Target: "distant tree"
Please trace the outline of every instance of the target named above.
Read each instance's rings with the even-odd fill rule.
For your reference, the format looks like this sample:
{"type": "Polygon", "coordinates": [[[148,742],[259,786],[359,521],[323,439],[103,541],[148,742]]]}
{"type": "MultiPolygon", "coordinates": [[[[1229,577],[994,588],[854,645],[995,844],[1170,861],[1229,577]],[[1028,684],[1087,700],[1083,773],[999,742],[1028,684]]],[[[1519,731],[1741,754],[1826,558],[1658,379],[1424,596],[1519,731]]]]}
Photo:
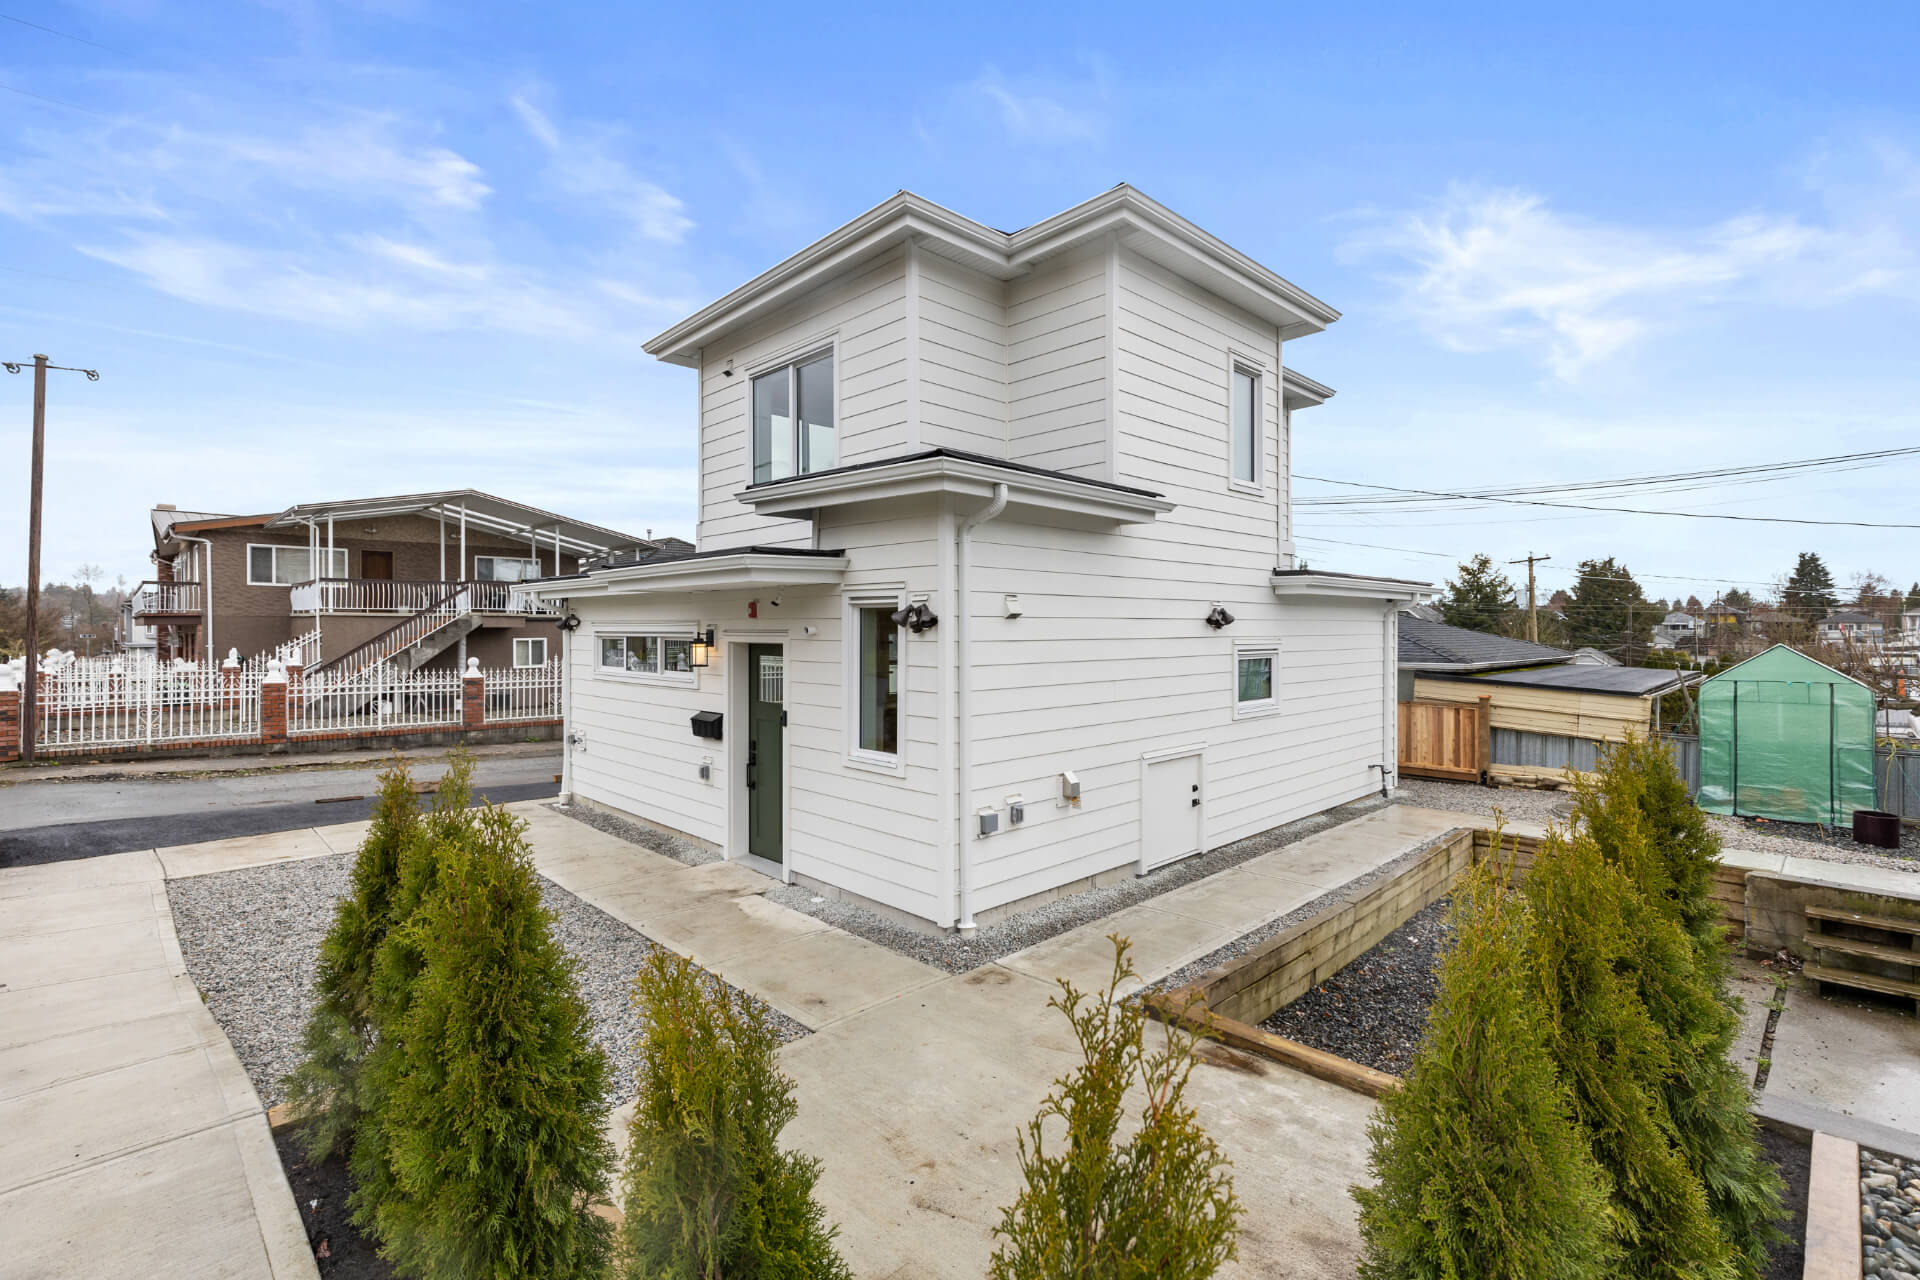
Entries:
{"type": "Polygon", "coordinates": [[[1564,612],[1571,602],[1572,597],[1563,589],[1556,589],[1547,600],[1547,606],[1557,612],[1564,612]]]}
{"type": "Polygon", "coordinates": [[[1663,616],[1670,611],[1676,606],[1664,598],[1658,598],[1650,602],[1653,610],[1660,615],[1663,616]]]}
{"type": "Polygon", "coordinates": [[[1502,616],[1514,607],[1514,587],[1511,581],[1496,568],[1488,555],[1481,553],[1458,565],[1458,578],[1446,581],[1448,592],[1440,603],[1443,620],[1450,625],[1486,632],[1494,631],[1502,616]]]}
{"type": "Polygon", "coordinates": [[[1916,581],[1907,592],[1904,603],[1905,608],[1909,609],[1920,608],[1920,581],[1916,581]]]}
{"type": "Polygon", "coordinates": [[[1571,640],[1576,647],[1590,646],[1614,653],[1631,662],[1644,652],[1654,624],[1659,620],[1626,566],[1609,558],[1581,561],[1578,576],[1567,611],[1571,640]]]}
{"type": "Polygon", "coordinates": [[[1816,552],[1799,553],[1794,570],[1787,578],[1781,593],[1784,610],[1806,620],[1817,620],[1835,609],[1838,603],[1833,580],[1826,566],[1816,552]]]}
{"type": "Polygon", "coordinates": [[[1685,602],[1685,610],[1693,614],[1697,614],[1704,609],[1704,605],[1697,595],[1689,595],[1685,602]]]}
{"type": "Polygon", "coordinates": [[[1750,610],[1752,606],[1752,598],[1750,594],[1742,589],[1730,587],[1722,593],[1720,599],[1726,606],[1743,610],[1750,610]]]}

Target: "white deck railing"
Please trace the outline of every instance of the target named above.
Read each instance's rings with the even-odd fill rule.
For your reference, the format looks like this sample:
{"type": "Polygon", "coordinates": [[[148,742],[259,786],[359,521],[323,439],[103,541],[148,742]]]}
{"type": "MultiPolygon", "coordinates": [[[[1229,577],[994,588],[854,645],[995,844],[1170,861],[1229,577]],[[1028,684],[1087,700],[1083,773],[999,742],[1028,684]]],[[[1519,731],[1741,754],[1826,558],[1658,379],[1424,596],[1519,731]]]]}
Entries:
{"type": "Polygon", "coordinates": [[[158,614],[187,615],[201,612],[201,583],[194,581],[164,581],[150,580],[140,583],[133,596],[132,611],[135,616],[158,614]]]}
{"type": "Polygon", "coordinates": [[[536,614],[546,612],[537,603],[518,594],[513,583],[470,580],[405,580],[326,578],[294,583],[290,590],[290,608],[293,613],[382,613],[411,614],[430,607],[456,588],[464,587],[470,590],[473,610],[486,612],[536,614]]]}

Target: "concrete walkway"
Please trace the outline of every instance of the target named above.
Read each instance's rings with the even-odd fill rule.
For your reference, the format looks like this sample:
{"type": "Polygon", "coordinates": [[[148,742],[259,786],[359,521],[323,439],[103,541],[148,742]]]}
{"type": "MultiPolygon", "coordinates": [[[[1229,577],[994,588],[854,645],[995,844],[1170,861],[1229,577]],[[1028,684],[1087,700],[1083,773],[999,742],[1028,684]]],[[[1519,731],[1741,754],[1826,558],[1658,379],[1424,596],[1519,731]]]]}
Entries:
{"type": "MultiPolygon", "coordinates": [[[[522,805],[540,871],[569,890],[816,1030],[781,1050],[782,1066],[795,1081],[800,1111],[784,1140],[824,1161],[820,1192],[853,1273],[867,1278],[976,1277],[984,1275],[1001,1209],[1019,1193],[1017,1138],[1055,1079],[1080,1062],[1066,1021],[1047,1005],[1059,976],[1090,990],[1104,985],[1113,956],[1107,933],[1129,935],[1142,982],[1151,982],[1462,823],[1460,815],[1393,805],[1033,946],[962,976],[947,974],[764,899],[769,880],[732,863],[689,868],[535,805],[522,805]]],[[[1359,1249],[1348,1186],[1365,1177],[1367,1098],[1263,1060],[1211,1045],[1189,1088],[1203,1122],[1234,1160],[1236,1188],[1248,1210],[1233,1276],[1350,1277],[1359,1249]]]]}
{"type": "Polygon", "coordinates": [[[151,851],[0,871],[0,1197],[0,1274],[9,1277],[143,1278],[159,1275],[292,1278],[318,1276],[258,1099],[234,1053],[185,973],[164,889],[162,860],[151,851]]]}

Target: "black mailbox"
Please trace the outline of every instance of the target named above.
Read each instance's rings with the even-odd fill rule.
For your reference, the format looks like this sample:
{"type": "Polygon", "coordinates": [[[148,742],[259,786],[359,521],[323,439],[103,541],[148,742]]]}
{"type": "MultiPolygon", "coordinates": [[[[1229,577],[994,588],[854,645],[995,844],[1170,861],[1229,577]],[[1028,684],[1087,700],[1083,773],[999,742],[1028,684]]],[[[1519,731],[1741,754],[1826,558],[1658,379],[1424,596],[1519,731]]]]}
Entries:
{"type": "Polygon", "coordinates": [[[691,718],[691,726],[694,736],[707,739],[718,740],[722,738],[723,715],[719,712],[707,711],[694,714],[691,718]]]}

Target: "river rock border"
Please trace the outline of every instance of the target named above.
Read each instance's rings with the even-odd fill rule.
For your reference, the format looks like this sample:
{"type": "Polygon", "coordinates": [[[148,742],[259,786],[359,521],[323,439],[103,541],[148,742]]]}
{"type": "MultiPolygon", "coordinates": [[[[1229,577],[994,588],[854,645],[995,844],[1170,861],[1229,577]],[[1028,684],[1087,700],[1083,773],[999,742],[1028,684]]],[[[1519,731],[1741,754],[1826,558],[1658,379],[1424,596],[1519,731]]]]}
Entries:
{"type": "Polygon", "coordinates": [[[1891,1280],[1920,1280],[1920,1162],[1882,1155],[1862,1148],[1859,1153],[1863,1275],[1891,1280]]]}

